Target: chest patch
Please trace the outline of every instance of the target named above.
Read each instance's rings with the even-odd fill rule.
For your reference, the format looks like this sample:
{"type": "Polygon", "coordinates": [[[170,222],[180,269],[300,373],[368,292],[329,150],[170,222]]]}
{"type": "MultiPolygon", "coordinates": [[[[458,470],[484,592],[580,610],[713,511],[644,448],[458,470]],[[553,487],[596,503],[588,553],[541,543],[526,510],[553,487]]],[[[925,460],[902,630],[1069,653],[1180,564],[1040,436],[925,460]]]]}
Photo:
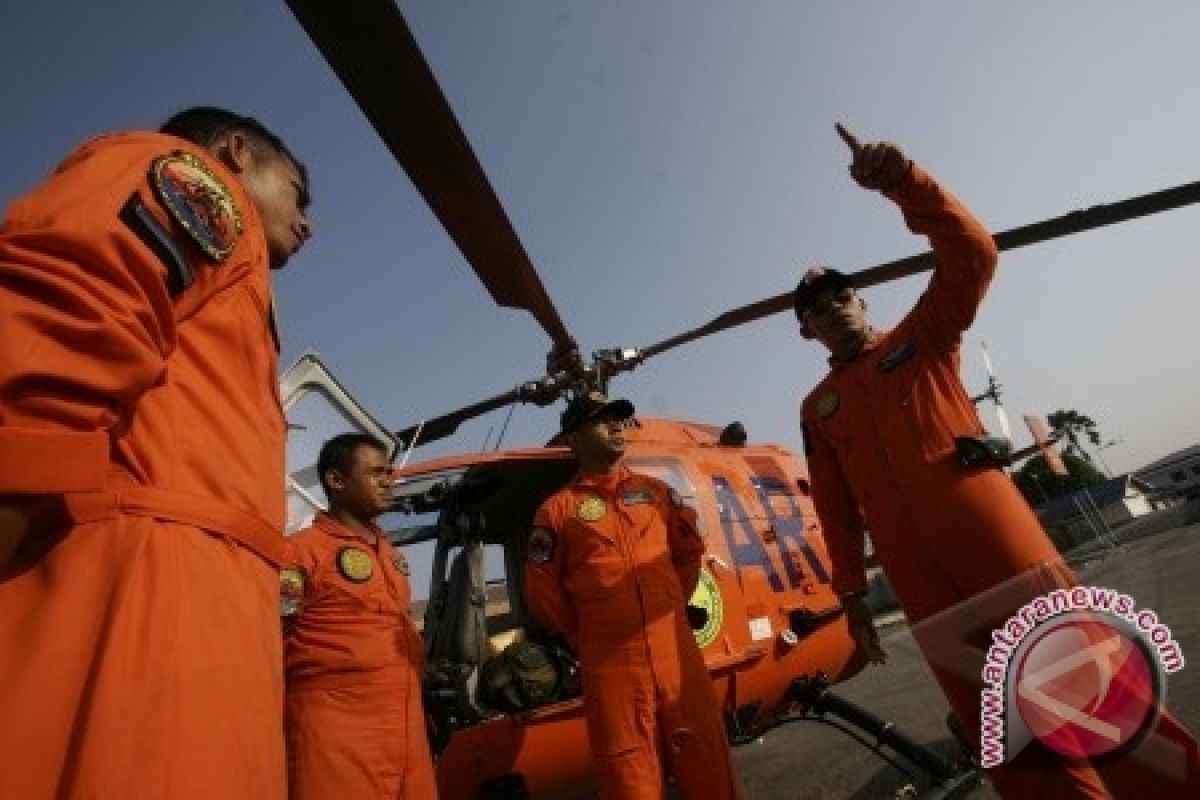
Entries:
{"type": "Polygon", "coordinates": [[[337,565],[340,573],[347,579],[355,583],[362,583],[368,581],[373,574],[374,566],[371,556],[363,550],[356,547],[344,547],[337,554],[337,565]]]}
{"type": "Polygon", "coordinates": [[[911,341],[908,341],[901,344],[889,352],[881,356],[877,363],[877,367],[880,372],[885,373],[912,359],[916,352],[915,344],[911,341]]]}
{"type": "Polygon", "coordinates": [[[577,515],[583,522],[594,522],[598,521],[604,517],[607,510],[605,501],[601,498],[596,496],[591,496],[581,501],[577,508],[577,515]]]}
{"type": "Polygon", "coordinates": [[[622,496],[622,504],[628,506],[652,503],[654,498],[652,491],[646,489],[641,490],[634,490],[626,491],[622,496]]]}
{"type": "Polygon", "coordinates": [[[165,209],[209,258],[218,262],[224,261],[232,251],[242,230],[242,217],[227,186],[202,160],[191,154],[178,151],[172,154],[155,159],[151,169],[151,180],[157,194],[165,209]]]}
{"type": "Polygon", "coordinates": [[[840,406],[840,397],[837,392],[830,391],[821,396],[818,400],[815,407],[818,415],[823,419],[827,419],[834,415],[840,406]]]}
{"type": "Polygon", "coordinates": [[[544,528],[534,528],[529,537],[527,544],[527,557],[531,562],[541,564],[549,562],[553,557],[555,546],[554,536],[550,531],[544,528]]]}

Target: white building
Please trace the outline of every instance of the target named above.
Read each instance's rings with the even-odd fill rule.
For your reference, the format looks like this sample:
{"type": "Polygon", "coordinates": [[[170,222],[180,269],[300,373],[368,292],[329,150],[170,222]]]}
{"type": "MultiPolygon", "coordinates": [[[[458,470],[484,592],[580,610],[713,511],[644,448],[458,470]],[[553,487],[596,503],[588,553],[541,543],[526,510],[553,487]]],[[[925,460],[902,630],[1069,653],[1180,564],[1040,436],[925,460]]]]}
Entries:
{"type": "Polygon", "coordinates": [[[1200,496],[1200,445],[1193,445],[1158,460],[1138,470],[1135,474],[1155,489],[1158,494],[1169,496],[1200,496]]]}

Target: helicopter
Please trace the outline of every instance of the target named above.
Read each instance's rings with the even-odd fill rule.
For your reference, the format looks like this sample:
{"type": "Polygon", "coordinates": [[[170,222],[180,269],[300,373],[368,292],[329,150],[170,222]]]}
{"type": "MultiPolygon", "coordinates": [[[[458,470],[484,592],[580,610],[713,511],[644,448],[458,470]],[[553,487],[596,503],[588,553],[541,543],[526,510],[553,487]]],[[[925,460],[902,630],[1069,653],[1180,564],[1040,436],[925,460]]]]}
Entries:
{"type": "MultiPolygon", "coordinates": [[[[611,379],[683,344],[791,309],[791,291],[733,309],[709,322],[646,347],[595,350],[586,361],[547,293],[400,11],[391,0],[362,0],[347,8],[315,0],[288,0],[287,4],[447,231],[497,304],[529,312],[551,339],[545,374],[488,398],[393,432],[363,410],[361,420],[405,457],[396,471],[396,510],[433,521],[401,527],[390,534],[402,548],[430,541],[435,549],[423,629],[429,655],[424,694],[440,789],[445,798],[570,797],[587,785],[590,765],[580,697],[568,688],[543,706],[508,710],[487,695],[487,664],[521,637],[536,637],[537,626],[523,605],[521,578],[525,542],[536,506],[570,479],[574,466],[569,452],[553,439],[543,448],[472,453],[407,466],[414,448],[452,435],[464,421],[523,402],[547,407],[562,398],[607,388],[611,379]],[[487,553],[498,553],[505,579],[489,588],[484,561],[487,553]]],[[[627,465],[665,481],[696,508],[708,546],[701,585],[691,602],[705,612],[695,627],[734,744],[752,741],[776,726],[798,719],[837,717],[908,760],[929,779],[931,797],[959,794],[979,779],[967,751],[948,760],[829,689],[864,668],[829,582],[830,567],[802,461],[777,444],[751,444],[738,424],[720,425],[638,417],[628,432],[627,465]]],[[[1004,251],[1200,201],[1200,184],[1192,184],[1006,231],[994,237],[1004,251]]],[[[929,269],[933,258],[924,253],[853,273],[855,286],[862,289],[929,269]]],[[[299,366],[307,384],[348,407],[354,405],[314,356],[299,366]]],[[[556,660],[562,686],[570,687],[570,654],[556,660]]]]}
{"type": "MultiPolygon", "coordinates": [[[[874,741],[877,752],[903,757],[931,788],[926,797],[952,797],[978,783],[978,771],[965,750],[952,760],[904,734],[899,728],[831,692],[829,687],[858,673],[867,663],[847,632],[841,605],[830,584],[830,567],[803,464],[789,451],[777,445],[751,443],[739,421],[723,426],[638,416],[627,425],[624,466],[668,483],[695,510],[706,545],[699,586],[688,605],[701,613],[692,626],[720,701],[731,743],[745,745],[785,722],[829,717],[874,741]]],[[[395,470],[394,511],[431,521],[390,529],[387,534],[399,548],[434,542],[429,598],[421,625],[427,646],[424,697],[441,797],[463,798],[576,797],[590,786],[591,765],[579,688],[571,682],[576,664],[569,653],[558,651],[559,693],[543,704],[517,709],[499,699],[488,684],[488,666],[513,643],[539,639],[536,622],[530,618],[522,590],[526,540],[538,505],[571,478],[576,468],[572,452],[554,440],[540,448],[498,450],[444,457],[395,470]],[[501,578],[486,580],[498,566],[501,578]]],[[[313,392],[323,397],[353,426],[399,449],[402,441],[364,408],[314,354],[305,354],[281,378],[281,397],[287,410],[313,392]]],[[[289,475],[289,487],[304,500],[297,508],[320,509],[312,467],[289,475]]]]}

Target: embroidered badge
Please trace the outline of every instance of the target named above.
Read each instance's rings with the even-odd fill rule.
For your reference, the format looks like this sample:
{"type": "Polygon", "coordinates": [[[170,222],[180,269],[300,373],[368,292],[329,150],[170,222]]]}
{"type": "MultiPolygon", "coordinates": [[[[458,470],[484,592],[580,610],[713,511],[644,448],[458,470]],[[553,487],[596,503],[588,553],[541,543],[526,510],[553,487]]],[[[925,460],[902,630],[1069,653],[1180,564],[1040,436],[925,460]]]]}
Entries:
{"type": "Polygon", "coordinates": [[[910,341],[903,343],[894,349],[880,357],[877,363],[878,370],[884,373],[888,372],[911,359],[915,354],[916,350],[915,345],[910,341]]]}
{"type": "Polygon", "coordinates": [[[349,580],[356,583],[362,583],[368,580],[373,575],[374,566],[370,555],[361,549],[354,547],[344,547],[338,552],[337,561],[338,568],[342,575],[349,580]]]}
{"type": "Polygon", "coordinates": [[[549,530],[542,528],[534,528],[528,539],[527,546],[527,556],[530,561],[540,564],[549,562],[553,557],[555,546],[554,536],[549,530]]]}
{"type": "Polygon", "coordinates": [[[695,638],[699,647],[704,648],[714,642],[723,625],[723,600],[719,586],[713,576],[703,568],[700,573],[700,578],[695,591],[689,601],[688,605],[705,611],[703,626],[694,631],[695,638]]]}
{"type": "Polygon", "coordinates": [[[823,419],[827,419],[833,415],[838,409],[840,404],[840,396],[835,392],[829,392],[820,397],[816,404],[816,410],[819,416],[823,419]]]}
{"type": "Polygon", "coordinates": [[[297,615],[301,609],[305,583],[303,574],[299,569],[291,568],[285,568],[280,571],[280,616],[288,617],[297,615]]]}
{"type": "Polygon", "coordinates": [[[628,506],[642,504],[648,504],[653,502],[653,493],[649,490],[630,490],[622,494],[622,504],[628,506]]]}
{"type": "Polygon", "coordinates": [[[606,512],[606,505],[603,499],[594,495],[583,500],[579,505],[577,509],[577,514],[580,519],[586,522],[595,522],[603,518],[606,512]]]}
{"type": "Polygon", "coordinates": [[[189,153],[178,151],[172,154],[155,159],[151,169],[151,181],[164,207],[206,255],[218,262],[222,261],[231,253],[242,230],[242,217],[229,190],[219,177],[197,157],[189,153]]]}

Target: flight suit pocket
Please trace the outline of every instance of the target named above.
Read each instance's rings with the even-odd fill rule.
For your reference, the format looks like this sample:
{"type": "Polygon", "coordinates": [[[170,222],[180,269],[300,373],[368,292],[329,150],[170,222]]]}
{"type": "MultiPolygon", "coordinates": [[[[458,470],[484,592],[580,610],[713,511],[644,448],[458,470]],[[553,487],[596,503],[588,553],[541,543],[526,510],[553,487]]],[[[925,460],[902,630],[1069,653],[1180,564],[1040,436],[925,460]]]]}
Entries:
{"type": "Polygon", "coordinates": [[[573,552],[568,566],[569,578],[573,596],[578,604],[586,604],[611,597],[622,589],[628,581],[628,571],[622,554],[616,544],[601,540],[591,542],[582,552],[573,552]]]}
{"type": "Polygon", "coordinates": [[[896,377],[903,379],[896,389],[896,407],[892,410],[903,418],[903,426],[912,440],[913,451],[920,454],[922,463],[932,463],[940,459],[953,449],[953,435],[945,420],[942,408],[945,403],[944,396],[952,388],[939,385],[940,372],[913,367],[910,374],[896,377]]]}

